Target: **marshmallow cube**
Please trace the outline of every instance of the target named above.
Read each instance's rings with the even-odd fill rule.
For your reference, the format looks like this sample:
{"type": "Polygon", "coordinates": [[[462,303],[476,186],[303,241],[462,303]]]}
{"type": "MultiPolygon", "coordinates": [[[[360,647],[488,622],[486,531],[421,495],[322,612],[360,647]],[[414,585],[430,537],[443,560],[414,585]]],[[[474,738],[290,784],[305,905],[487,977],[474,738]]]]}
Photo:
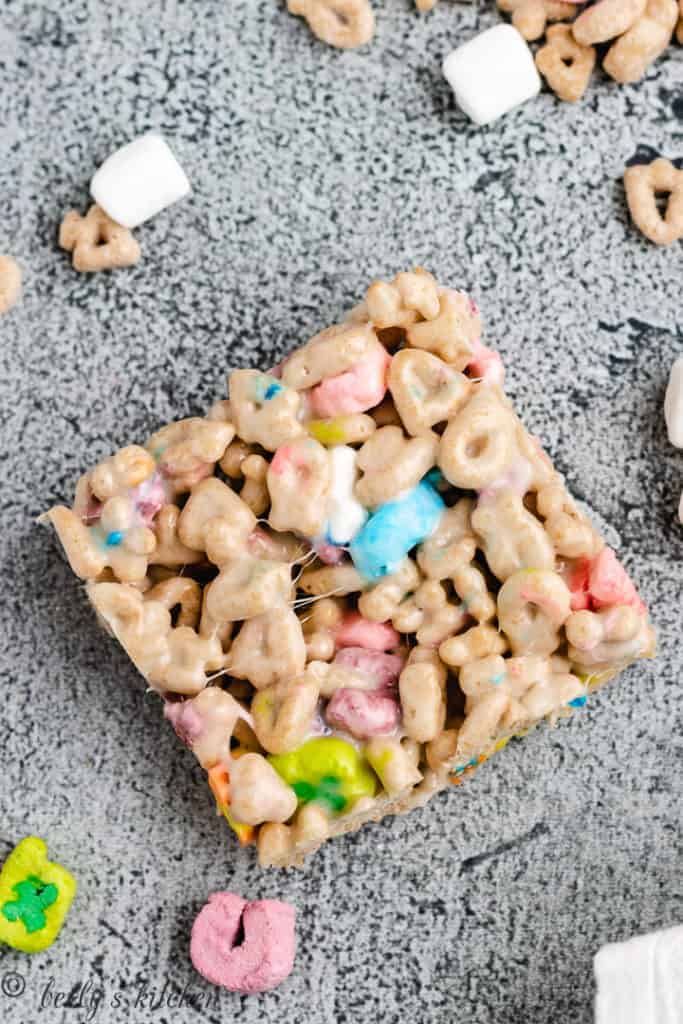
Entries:
{"type": "Polygon", "coordinates": [[[683,926],[633,938],[626,942],[610,944],[602,948],[595,957],[594,965],[597,988],[595,1011],[595,1024],[680,1024],[683,1002],[683,926]]]}
{"type": "Polygon", "coordinates": [[[665,397],[664,410],[669,440],[672,445],[678,448],[683,448],[683,355],[673,363],[665,397]]]}
{"type": "Polygon", "coordinates": [[[190,184],[183,170],[164,139],[159,134],[149,133],[122,147],[108,157],[92,178],[90,189],[92,197],[111,219],[127,228],[134,228],[150,219],[167,207],[188,195],[191,190],[190,184]]]}
{"type": "Polygon", "coordinates": [[[515,107],[538,94],[541,87],[541,81],[530,49],[520,33],[511,25],[501,24],[482,33],[451,52],[445,59],[442,66],[443,73],[455,93],[456,102],[472,121],[479,125],[487,125],[515,107]]]}

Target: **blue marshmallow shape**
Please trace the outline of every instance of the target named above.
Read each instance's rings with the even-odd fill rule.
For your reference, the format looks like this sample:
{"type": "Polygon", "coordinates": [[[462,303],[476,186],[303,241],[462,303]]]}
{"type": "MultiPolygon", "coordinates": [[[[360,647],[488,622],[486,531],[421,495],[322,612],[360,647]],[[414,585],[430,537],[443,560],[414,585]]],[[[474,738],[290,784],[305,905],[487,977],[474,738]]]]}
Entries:
{"type": "Polygon", "coordinates": [[[370,517],[351,543],[350,553],[357,571],[368,580],[377,580],[394,572],[413,547],[433,533],[445,508],[444,501],[425,477],[414,489],[402,497],[379,506],[370,517]]]}

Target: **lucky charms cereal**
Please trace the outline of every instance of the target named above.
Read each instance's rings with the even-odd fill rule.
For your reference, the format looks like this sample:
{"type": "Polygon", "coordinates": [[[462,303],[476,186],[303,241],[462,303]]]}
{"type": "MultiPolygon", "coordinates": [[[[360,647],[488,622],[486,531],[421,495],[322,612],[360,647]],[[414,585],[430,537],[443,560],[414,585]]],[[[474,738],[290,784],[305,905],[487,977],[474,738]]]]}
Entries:
{"type": "Polygon", "coordinates": [[[47,846],[41,838],[31,836],[22,840],[9,855],[0,872],[0,941],[22,952],[35,953],[46,949],[55,941],[61,929],[76,892],[76,883],[73,877],[64,867],[47,859],[47,846]]]}
{"type": "Polygon", "coordinates": [[[79,480],[73,507],[57,506],[46,513],[102,624],[116,637],[162,702],[165,716],[205,770],[219,809],[242,843],[256,842],[262,864],[295,865],[329,837],[421,804],[544,718],[554,721],[584,707],[591,691],[655,648],[645,606],[618,559],[568,493],[537,439],[527,433],[503,390],[503,362],[482,340],[482,318],[473,300],[419,269],[375,284],[347,319],[314,335],[273,371],[235,370],[228,378],[228,395],[202,416],[175,422],[104,460],[79,480]]]}
{"type": "Polygon", "coordinates": [[[275,987],[291,973],[296,951],[295,928],[295,908],[290,904],[275,900],[248,901],[231,892],[218,892],[212,894],[196,918],[192,929],[190,953],[194,967],[209,981],[233,991],[248,994],[266,991],[275,987]]]}

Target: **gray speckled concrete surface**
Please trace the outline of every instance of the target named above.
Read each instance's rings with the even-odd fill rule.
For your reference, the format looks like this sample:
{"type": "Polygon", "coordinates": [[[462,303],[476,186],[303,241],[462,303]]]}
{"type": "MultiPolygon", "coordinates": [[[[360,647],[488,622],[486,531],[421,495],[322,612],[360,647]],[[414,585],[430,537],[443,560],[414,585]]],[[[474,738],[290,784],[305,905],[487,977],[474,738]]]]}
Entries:
{"type": "Polygon", "coordinates": [[[26,270],[23,303],[0,323],[3,599],[0,614],[3,708],[0,855],[29,831],[49,838],[52,853],[80,879],[80,894],[58,945],[33,960],[6,949],[0,953],[0,1008],[7,1023],[99,1021],[156,1024],[197,1021],[482,1024],[588,1024],[592,1016],[591,956],[602,943],[682,920],[681,616],[683,533],[674,512],[683,482],[683,455],[667,445],[661,409],[668,367],[683,348],[681,244],[661,251],[638,236],[626,214],[620,173],[640,145],[683,155],[683,51],[673,46],[637,87],[619,88],[597,73],[585,102],[570,108],[547,93],[489,129],[474,129],[456,109],[438,67],[448,47],[499,20],[492,3],[462,5],[443,0],[429,17],[416,16],[409,0],[377,0],[378,32],[370,48],[342,54],[317,43],[280,0],[41,0],[0,0],[0,251],[12,251],[26,270]],[[434,800],[426,809],[329,844],[302,873],[265,873],[233,845],[191,755],[181,748],[125,656],[99,630],[53,540],[33,519],[54,500],[70,497],[78,472],[109,451],[223,395],[228,367],[271,362],[350,305],[369,280],[417,262],[472,290],[484,311],[487,339],[504,353],[517,406],[635,574],[660,630],[660,657],[629,671],[568,724],[513,744],[466,785],[434,800]],[[85,207],[89,174],[112,149],[151,126],[165,131],[194,182],[194,196],[137,231],[145,256],[135,269],[90,277],[76,274],[56,245],[57,225],[67,207],[85,207]],[[291,978],[271,994],[246,999],[214,990],[194,974],[187,957],[190,924],[209,891],[217,888],[293,900],[298,909],[299,955],[291,978]],[[71,993],[71,1007],[57,1006],[59,993],[71,993]]]}

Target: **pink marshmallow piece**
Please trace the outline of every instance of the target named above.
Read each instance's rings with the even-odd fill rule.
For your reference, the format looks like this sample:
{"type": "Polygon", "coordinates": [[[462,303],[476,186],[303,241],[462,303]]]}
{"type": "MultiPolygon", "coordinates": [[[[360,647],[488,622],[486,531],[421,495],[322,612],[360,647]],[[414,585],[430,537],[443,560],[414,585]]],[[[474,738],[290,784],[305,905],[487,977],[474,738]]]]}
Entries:
{"type": "Polygon", "coordinates": [[[188,747],[192,747],[203,731],[204,725],[201,717],[190,701],[166,701],[164,705],[164,716],[172,725],[179,739],[188,747]]]}
{"type": "Polygon", "coordinates": [[[611,548],[605,547],[591,563],[589,573],[589,593],[594,605],[597,609],[609,606],[620,605],[630,605],[644,612],[645,606],[639,596],[633,583],[611,548]]]}
{"type": "Polygon", "coordinates": [[[400,635],[389,622],[379,623],[365,619],[359,612],[352,612],[345,615],[341,623],[334,632],[335,641],[337,648],[358,647],[370,650],[387,651],[400,645],[400,635]]]}
{"type": "Polygon", "coordinates": [[[334,663],[350,668],[372,680],[376,691],[387,691],[395,687],[399,676],[404,666],[404,660],[403,656],[357,647],[348,647],[339,651],[334,658],[334,663]]]}
{"type": "Polygon", "coordinates": [[[592,561],[586,558],[578,560],[565,580],[571,593],[571,607],[573,611],[584,610],[599,610],[606,607],[630,605],[643,614],[647,609],[639,596],[634,585],[612,549],[606,546],[592,561]]]}
{"type": "Polygon", "coordinates": [[[497,352],[483,345],[479,339],[473,343],[474,356],[467,366],[474,377],[480,378],[486,383],[502,386],[504,381],[505,373],[501,357],[497,352]]]}
{"type": "Polygon", "coordinates": [[[150,527],[157,513],[168,500],[163,479],[160,473],[155,473],[153,476],[132,490],[131,494],[135,507],[145,526],[150,527]]]}
{"type": "Polygon", "coordinates": [[[573,611],[586,610],[590,608],[590,600],[588,592],[590,565],[590,561],[586,557],[577,562],[570,572],[566,574],[565,581],[571,593],[571,601],[570,606],[573,611]]]}
{"type": "Polygon", "coordinates": [[[379,350],[360,362],[351,369],[321,382],[309,392],[310,407],[315,415],[325,418],[365,412],[379,404],[384,398],[387,387],[387,375],[391,358],[385,350],[379,350]]]}
{"type": "Polygon", "coordinates": [[[325,710],[325,716],[329,725],[347,732],[358,739],[366,739],[376,736],[385,735],[394,731],[400,722],[401,714],[398,702],[395,698],[380,693],[348,688],[341,688],[334,693],[325,710]]]}
{"type": "Polygon", "coordinates": [[[318,557],[324,564],[331,565],[337,565],[341,563],[345,556],[345,552],[344,548],[324,541],[317,541],[314,545],[315,550],[318,557]]]}
{"type": "Polygon", "coordinates": [[[290,974],[293,967],[295,952],[295,908],[288,903],[272,900],[247,901],[235,894],[228,892],[212,893],[193,924],[190,947],[191,960],[198,972],[210,982],[244,994],[258,993],[274,988],[290,974]],[[235,944],[241,925],[245,936],[240,944],[235,944]]]}

